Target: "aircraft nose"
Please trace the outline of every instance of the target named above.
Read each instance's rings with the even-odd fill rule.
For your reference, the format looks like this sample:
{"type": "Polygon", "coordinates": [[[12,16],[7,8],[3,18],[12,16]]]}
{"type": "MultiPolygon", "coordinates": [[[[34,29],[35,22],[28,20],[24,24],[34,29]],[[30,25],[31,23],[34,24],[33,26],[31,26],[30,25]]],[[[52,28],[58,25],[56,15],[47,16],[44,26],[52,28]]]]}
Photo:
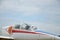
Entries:
{"type": "Polygon", "coordinates": [[[10,26],[7,28],[7,32],[10,34],[12,34],[12,26],[10,26]]]}

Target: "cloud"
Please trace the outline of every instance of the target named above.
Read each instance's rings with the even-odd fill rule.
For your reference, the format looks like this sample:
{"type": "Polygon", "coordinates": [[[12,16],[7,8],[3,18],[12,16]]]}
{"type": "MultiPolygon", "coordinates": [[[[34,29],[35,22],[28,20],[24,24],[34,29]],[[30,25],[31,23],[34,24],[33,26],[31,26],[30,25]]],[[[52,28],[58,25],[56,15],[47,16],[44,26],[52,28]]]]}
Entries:
{"type": "Polygon", "coordinates": [[[50,5],[52,4],[55,3],[55,0],[37,0],[37,1],[36,0],[5,0],[5,1],[3,0],[0,7],[0,10],[3,12],[3,11],[5,11],[5,10],[12,10],[12,11],[16,11],[16,12],[23,12],[23,15],[28,16],[28,15],[34,15],[35,13],[37,14],[38,13],[40,12],[41,15],[41,12],[43,12],[43,10],[46,11],[43,9],[42,8],[44,5],[50,5]],[[41,6],[42,6],[42,7],[41,6]]]}
{"type": "Polygon", "coordinates": [[[30,15],[34,13],[37,13],[39,10],[39,8],[31,6],[23,5],[25,4],[19,5],[22,4],[17,1],[8,0],[10,1],[5,0],[7,1],[2,1],[2,3],[0,7],[0,9],[2,12],[6,10],[10,10],[18,12],[23,12],[23,15],[27,15],[26,16],[30,15]],[[11,1],[12,1],[12,2],[11,3],[11,1]]]}

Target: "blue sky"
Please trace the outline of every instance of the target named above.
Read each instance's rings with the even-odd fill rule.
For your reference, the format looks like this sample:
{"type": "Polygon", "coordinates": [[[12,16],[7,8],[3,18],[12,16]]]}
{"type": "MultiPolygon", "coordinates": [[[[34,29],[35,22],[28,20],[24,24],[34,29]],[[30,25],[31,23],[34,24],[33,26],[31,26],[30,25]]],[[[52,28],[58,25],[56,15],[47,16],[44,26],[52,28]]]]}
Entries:
{"type": "Polygon", "coordinates": [[[15,24],[26,23],[36,26],[45,31],[53,33],[60,34],[60,30],[59,32],[60,28],[60,1],[58,0],[0,0],[0,25],[3,26],[15,24]]]}

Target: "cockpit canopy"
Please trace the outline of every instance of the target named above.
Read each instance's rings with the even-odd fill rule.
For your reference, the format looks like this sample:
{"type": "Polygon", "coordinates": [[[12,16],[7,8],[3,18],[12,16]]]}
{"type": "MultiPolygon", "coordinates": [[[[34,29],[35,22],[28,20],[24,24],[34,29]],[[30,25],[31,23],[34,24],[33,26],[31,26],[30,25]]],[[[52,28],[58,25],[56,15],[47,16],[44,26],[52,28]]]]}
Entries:
{"type": "Polygon", "coordinates": [[[18,24],[14,26],[14,29],[19,29],[26,30],[30,30],[30,31],[38,29],[36,28],[38,27],[31,26],[27,24],[21,24],[23,25],[18,24]]]}
{"type": "Polygon", "coordinates": [[[15,25],[15,29],[20,29],[20,25],[15,25]]]}

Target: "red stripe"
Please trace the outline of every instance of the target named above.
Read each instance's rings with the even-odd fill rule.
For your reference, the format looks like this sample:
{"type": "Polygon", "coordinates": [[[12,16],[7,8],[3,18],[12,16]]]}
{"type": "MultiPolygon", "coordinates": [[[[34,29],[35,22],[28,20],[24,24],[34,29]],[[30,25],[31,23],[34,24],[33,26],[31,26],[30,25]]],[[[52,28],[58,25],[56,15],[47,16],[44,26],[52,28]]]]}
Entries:
{"type": "Polygon", "coordinates": [[[36,32],[31,32],[23,30],[12,30],[13,33],[23,33],[34,34],[41,34],[36,32]]]}

